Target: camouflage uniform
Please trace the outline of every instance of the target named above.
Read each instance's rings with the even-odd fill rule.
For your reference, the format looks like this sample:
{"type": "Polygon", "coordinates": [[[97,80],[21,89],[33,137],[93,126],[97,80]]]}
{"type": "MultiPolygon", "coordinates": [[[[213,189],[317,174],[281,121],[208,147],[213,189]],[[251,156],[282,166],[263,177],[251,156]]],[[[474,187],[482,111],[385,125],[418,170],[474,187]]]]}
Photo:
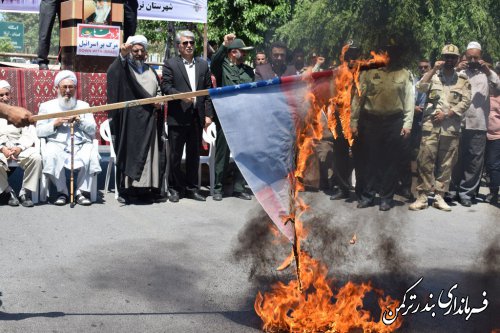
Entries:
{"type": "Polygon", "coordinates": [[[460,129],[463,115],[470,105],[471,87],[466,75],[454,72],[451,79],[447,80],[441,70],[432,77],[430,83],[417,82],[417,91],[428,93],[425,109],[423,113],[422,136],[417,162],[418,179],[416,188],[419,194],[427,194],[433,190],[440,193],[448,191],[453,167],[457,159],[460,129]],[[448,112],[452,111],[453,115],[445,118],[442,122],[433,122],[433,115],[438,111],[448,112]]]}

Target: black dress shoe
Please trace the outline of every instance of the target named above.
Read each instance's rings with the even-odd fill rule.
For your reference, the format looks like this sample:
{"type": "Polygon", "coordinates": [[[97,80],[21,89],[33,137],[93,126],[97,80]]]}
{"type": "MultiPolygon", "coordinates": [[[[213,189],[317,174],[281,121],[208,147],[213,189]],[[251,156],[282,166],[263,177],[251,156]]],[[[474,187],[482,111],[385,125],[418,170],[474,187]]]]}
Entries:
{"type": "Polygon", "coordinates": [[[330,200],[333,200],[346,199],[350,197],[350,193],[347,191],[339,190],[330,196],[330,200]]]}
{"type": "Polygon", "coordinates": [[[499,197],[498,193],[490,193],[486,196],[485,201],[487,203],[489,203],[493,205],[497,205],[499,201],[499,197]]]}
{"type": "Polygon", "coordinates": [[[243,200],[251,200],[251,195],[247,194],[249,193],[241,192],[235,192],[234,191],[233,196],[243,200]]]}
{"type": "Polygon", "coordinates": [[[469,199],[460,199],[460,202],[462,206],[467,207],[471,207],[472,203],[473,202],[469,199]]]}
{"type": "Polygon", "coordinates": [[[8,205],[14,207],[19,206],[19,201],[14,191],[12,189],[9,194],[10,196],[8,201],[8,205]]]}
{"type": "Polygon", "coordinates": [[[31,194],[27,193],[25,193],[19,197],[19,200],[22,206],[25,207],[33,207],[34,205],[34,204],[31,198],[31,194]]]}
{"type": "Polygon", "coordinates": [[[206,198],[197,191],[188,191],[186,197],[197,201],[206,201],[206,198]]]}
{"type": "Polygon", "coordinates": [[[358,208],[365,208],[369,207],[373,205],[373,200],[371,199],[362,199],[358,202],[357,207],[358,208]]]}
{"type": "Polygon", "coordinates": [[[176,191],[171,191],[168,197],[168,199],[169,201],[174,203],[179,202],[180,197],[178,192],[176,191]]]}
{"type": "Polygon", "coordinates": [[[387,201],[383,200],[380,202],[379,209],[381,211],[387,211],[391,209],[391,205],[390,201],[387,201]]]}
{"type": "Polygon", "coordinates": [[[213,200],[216,201],[222,201],[223,196],[222,193],[214,193],[213,196],[213,200]]]}
{"type": "Polygon", "coordinates": [[[118,196],[117,200],[120,204],[127,205],[129,204],[129,197],[123,194],[118,196]]]}
{"type": "Polygon", "coordinates": [[[48,64],[44,63],[40,63],[39,66],[39,70],[49,70],[48,64]]]}

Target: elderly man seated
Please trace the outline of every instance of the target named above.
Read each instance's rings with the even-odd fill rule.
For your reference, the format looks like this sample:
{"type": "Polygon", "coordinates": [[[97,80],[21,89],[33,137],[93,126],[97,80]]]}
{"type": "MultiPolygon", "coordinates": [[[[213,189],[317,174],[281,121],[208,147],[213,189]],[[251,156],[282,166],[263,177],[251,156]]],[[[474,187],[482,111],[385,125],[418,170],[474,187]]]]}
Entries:
{"type": "MultiPolygon", "coordinates": [[[[0,119],[0,194],[9,196],[8,203],[11,206],[19,206],[19,202],[25,207],[33,207],[33,203],[31,197],[31,192],[36,191],[42,168],[41,157],[34,145],[37,138],[32,127],[17,128],[9,123],[4,119],[0,119]],[[24,171],[22,187],[19,193],[19,200],[15,193],[8,183],[8,173],[9,169],[8,162],[12,160],[16,160],[24,171]]],[[[0,103],[10,104],[10,95],[11,87],[9,83],[4,80],[0,80],[0,103]]]]}
{"type": "MultiPolygon", "coordinates": [[[[98,151],[93,145],[93,141],[96,131],[96,124],[92,114],[83,114],[78,116],[62,117],[38,121],[36,127],[38,136],[47,140],[46,148],[42,151],[43,165],[43,171],[57,187],[57,198],[54,204],[59,205],[66,205],[68,197],[68,191],[66,183],[66,177],[64,168],[70,169],[71,153],[71,146],[70,123],[74,123],[74,169],[80,169],[77,180],[76,203],[86,206],[90,205],[89,193],[91,189],[92,175],[101,171],[98,151]]],[[[72,71],[62,70],[55,78],[55,84],[58,98],[41,104],[39,110],[40,115],[85,108],[89,107],[88,103],[76,99],[77,77],[72,71]]]]}

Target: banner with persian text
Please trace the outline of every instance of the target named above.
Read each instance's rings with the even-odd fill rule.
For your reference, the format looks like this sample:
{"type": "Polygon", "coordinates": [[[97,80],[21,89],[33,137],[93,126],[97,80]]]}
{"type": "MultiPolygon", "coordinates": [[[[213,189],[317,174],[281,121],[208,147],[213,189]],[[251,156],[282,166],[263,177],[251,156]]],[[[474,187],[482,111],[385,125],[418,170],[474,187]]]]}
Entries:
{"type": "MultiPolygon", "coordinates": [[[[177,21],[203,23],[207,23],[207,0],[138,0],[138,19],[151,20],[177,21]]],[[[40,0],[0,0],[0,12],[14,12],[39,13],[40,0]]]]}

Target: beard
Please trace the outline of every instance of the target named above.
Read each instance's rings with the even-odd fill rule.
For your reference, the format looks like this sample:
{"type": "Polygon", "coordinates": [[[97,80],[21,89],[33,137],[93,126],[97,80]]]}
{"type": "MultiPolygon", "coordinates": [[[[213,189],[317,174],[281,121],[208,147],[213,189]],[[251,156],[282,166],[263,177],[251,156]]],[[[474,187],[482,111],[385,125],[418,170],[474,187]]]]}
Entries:
{"type": "Polygon", "coordinates": [[[70,110],[74,108],[76,106],[77,102],[76,98],[75,96],[69,97],[61,95],[61,94],[58,90],[58,98],[59,106],[64,110],[70,110]]]}
{"type": "Polygon", "coordinates": [[[142,68],[144,66],[145,60],[141,59],[136,59],[131,55],[133,54],[129,54],[129,61],[138,68],[142,68]]]}

